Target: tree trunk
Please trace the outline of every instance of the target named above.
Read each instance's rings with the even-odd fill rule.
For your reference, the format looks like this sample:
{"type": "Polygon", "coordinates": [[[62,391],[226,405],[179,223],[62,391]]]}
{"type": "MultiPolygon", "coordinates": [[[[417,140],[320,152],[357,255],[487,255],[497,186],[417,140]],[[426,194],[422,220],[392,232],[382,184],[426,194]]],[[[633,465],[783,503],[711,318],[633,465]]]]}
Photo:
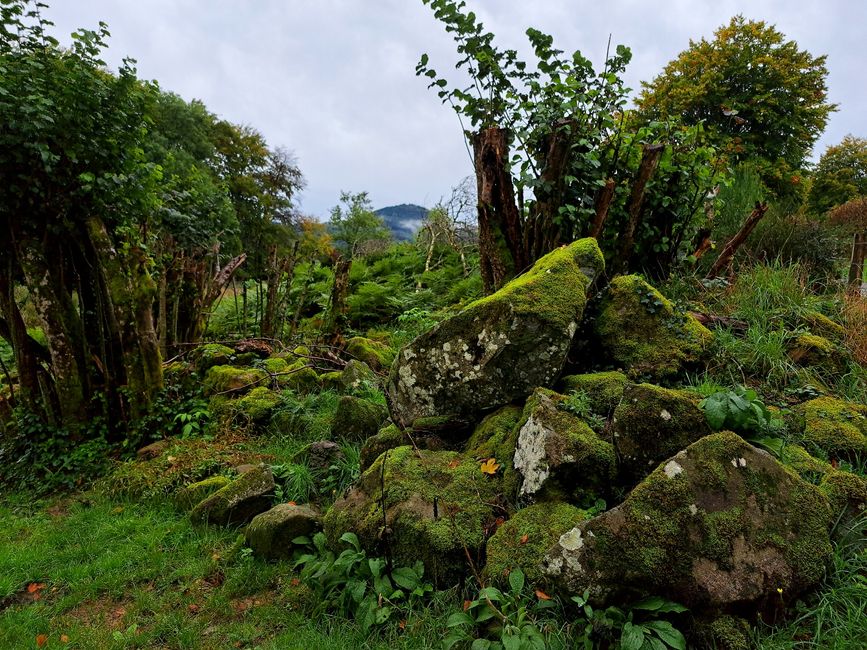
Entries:
{"type": "Polygon", "coordinates": [[[526,262],[528,265],[562,244],[563,233],[559,222],[559,211],[562,206],[568,165],[571,158],[572,130],[575,126],[574,120],[560,120],[553,128],[548,140],[542,169],[532,205],[532,212],[524,229],[524,248],[526,252],[526,262]]]}
{"type": "Polygon", "coordinates": [[[641,221],[642,209],[647,185],[657,168],[665,146],[661,144],[644,145],[643,153],[636,178],[627,205],[628,221],[626,227],[620,235],[621,243],[618,260],[622,270],[627,270],[634,252],[635,234],[641,221]]]}
{"type": "Polygon", "coordinates": [[[473,138],[474,162],[477,184],[480,267],[485,293],[492,293],[501,287],[518,272],[525,268],[527,261],[524,251],[521,222],[516,203],[509,165],[508,133],[506,129],[491,127],[476,133],[473,138]]]}
{"type": "Polygon", "coordinates": [[[609,178],[603,187],[598,191],[595,202],[595,217],[590,231],[589,236],[598,240],[604,231],[604,226],[609,214],[610,208],[614,198],[616,185],[614,179],[609,178]]]}
{"type": "Polygon", "coordinates": [[[759,222],[765,215],[768,209],[768,203],[756,203],[755,207],[740,229],[726,245],[718,258],[706,276],[707,280],[720,276],[720,272],[729,267],[737,251],[746,240],[759,222]]]}

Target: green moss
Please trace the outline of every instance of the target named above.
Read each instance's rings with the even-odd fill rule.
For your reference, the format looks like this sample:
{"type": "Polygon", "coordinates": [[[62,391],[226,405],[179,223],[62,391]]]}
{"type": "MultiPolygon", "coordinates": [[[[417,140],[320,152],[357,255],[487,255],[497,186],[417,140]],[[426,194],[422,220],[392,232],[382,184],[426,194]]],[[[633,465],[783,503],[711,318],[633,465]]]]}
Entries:
{"type": "Polygon", "coordinates": [[[716,650],[750,650],[754,647],[751,638],[751,633],[749,623],[741,618],[725,615],[712,620],[699,622],[695,625],[694,634],[701,642],[701,647],[712,648],[716,650]]]}
{"type": "Polygon", "coordinates": [[[590,410],[594,413],[605,416],[611,414],[622,398],[624,390],[628,380],[625,374],[614,371],[574,375],[563,377],[560,382],[561,393],[582,392],[588,396],[590,410]]]}
{"type": "Polygon", "coordinates": [[[867,511],[867,479],[851,473],[832,469],[823,478],[819,486],[820,491],[827,497],[833,512],[842,514],[844,520],[848,521],[861,516],[867,511]]]}
{"type": "Polygon", "coordinates": [[[395,424],[390,424],[379,431],[376,435],[369,437],[365,440],[360,452],[360,469],[363,472],[371,466],[381,454],[391,449],[411,444],[411,442],[405,434],[395,424]]]}
{"type": "Polygon", "coordinates": [[[420,558],[425,564],[426,574],[439,584],[452,584],[466,574],[465,549],[474,555],[480,553],[495,517],[492,506],[499,498],[502,483],[497,476],[489,476],[482,472],[477,461],[454,452],[416,451],[412,446],[402,446],[382,454],[362,476],[356,488],[331,508],[324,518],[324,527],[331,544],[336,546],[339,536],[348,530],[356,532],[367,549],[381,552],[380,544],[384,509],[389,531],[389,543],[396,565],[410,565],[420,558]]]}
{"type": "Polygon", "coordinates": [[[273,391],[265,387],[259,387],[254,389],[247,395],[236,401],[235,406],[235,412],[243,417],[249,422],[261,424],[267,421],[275,408],[280,402],[280,397],[273,391]]]}
{"type": "Polygon", "coordinates": [[[351,396],[342,396],[338,404],[331,428],[332,438],[342,438],[354,441],[363,441],[376,434],[387,415],[386,409],[382,406],[369,401],[351,396]]]}
{"type": "Polygon", "coordinates": [[[843,350],[826,338],[810,334],[800,334],[788,345],[788,354],[791,359],[801,366],[812,367],[825,374],[838,372],[842,369],[844,362],[844,355],[843,350]]]}
{"type": "Polygon", "coordinates": [[[565,503],[543,503],[530,506],[515,513],[511,518],[501,525],[487,543],[487,562],[484,574],[497,581],[504,579],[513,569],[521,569],[531,582],[538,582],[542,577],[540,566],[545,553],[556,543],[559,537],[589,517],[585,511],[565,503]]]}
{"type": "Polygon", "coordinates": [[[813,310],[805,312],[802,316],[802,320],[812,332],[826,338],[840,342],[844,340],[846,336],[846,331],[844,327],[823,314],[813,310]]]}
{"type": "Polygon", "coordinates": [[[275,374],[288,372],[289,364],[284,357],[273,357],[264,360],[262,363],[263,369],[270,374],[275,374]]]}
{"type": "Polygon", "coordinates": [[[697,405],[697,400],[689,393],[648,384],[633,384],[626,387],[621,401],[614,411],[614,443],[618,456],[618,471],[620,479],[630,484],[643,477],[664,459],[675,454],[711,431],[703,411],[697,405]]]}
{"type": "Polygon", "coordinates": [[[210,495],[228,485],[231,481],[228,477],[221,475],[216,475],[180,488],[175,494],[174,501],[177,507],[184,511],[189,511],[210,495]]]}
{"type": "Polygon", "coordinates": [[[226,365],[218,365],[210,368],[206,374],[202,386],[204,394],[208,396],[230,393],[246,393],[255,387],[264,385],[269,376],[262,370],[253,368],[238,368],[226,365]]]}
{"type": "Polygon", "coordinates": [[[867,453],[867,407],[829,397],[821,397],[807,402],[798,407],[798,411],[803,415],[805,425],[804,430],[805,441],[821,449],[828,454],[850,456],[867,453]]]}
{"type": "Polygon", "coordinates": [[[287,365],[283,373],[276,378],[279,386],[303,393],[307,393],[318,389],[321,383],[318,375],[312,368],[308,367],[308,363],[305,359],[300,359],[287,365]]]}
{"type": "Polygon", "coordinates": [[[495,458],[502,468],[503,476],[503,493],[509,498],[514,499],[518,492],[520,476],[514,468],[513,462],[519,427],[523,411],[521,407],[509,405],[498,410],[484,418],[474,431],[465,446],[465,453],[476,460],[495,458]]]}
{"type": "Polygon", "coordinates": [[[385,370],[389,368],[393,362],[396,354],[393,349],[382,343],[362,337],[355,337],[348,340],[346,346],[347,353],[356,359],[369,365],[373,370],[378,371],[385,370]]]}
{"type": "MultiPolygon", "coordinates": [[[[653,585],[675,585],[702,578],[695,561],[701,558],[712,560],[717,568],[745,572],[745,565],[731,567],[732,560],[737,561],[737,543],[745,543],[751,549],[772,548],[792,571],[785,588],[797,592],[815,584],[821,579],[831,549],[828,536],[828,528],[832,518],[827,501],[816,486],[808,484],[768,455],[760,453],[734,433],[722,432],[705,437],[659,467],[632,491],[620,507],[601,516],[606,525],[587,525],[594,535],[594,560],[609,575],[629,574],[632,578],[646,581],[646,590],[653,591],[653,585]],[[718,483],[719,477],[724,477],[722,487],[718,483]]],[[[592,574],[595,564],[586,569],[592,574]]]]}
{"type": "Polygon", "coordinates": [[[565,330],[571,326],[584,307],[584,294],[591,279],[595,279],[604,267],[604,260],[595,238],[585,238],[559,248],[539,259],[529,271],[511,281],[495,293],[468,305],[467,312],[482,306],[496,303],[508,304],[516,315],[529,315],[543,320],[565,330]],[[581,300],[576,310],[576,299],[580,296],[581,300]]]}
{"type": "Polygon", "coordinates": [[[233,349],[223,345],[217,344],[205,344],[194,351],[192,355],[196,360],[196,368],[202,374],[212,367],[218,365],[227,365],[231,363],[235,354],[233,349]]]}
{"type": "Polygon", "coordinates": [[[331,390],[339,392],[345,388],[342,382],[343,373],[339,371],[337,371],[322,373],[319,377],[320,385],[323,390],[331,390]]]}
{"type": "Polygon", "coordinates": [[[190,519],[195,523],[209,523],[218,525],[243,524],[248,523],[257,515],[270,509],[275,485],[270,469],[262,465],[245,473],[235,480],[216,491],[196,505],[190,512],[190,519]]]}
{"type": "Polygon", "coordinates": [[[632,377],[652,376],[658,378],[671,378],[686,368],[699,362],[705,355],[713,339],[713,334],[693,317],[676,311],[675,306],[653,287],[636,275],[617,277],[612,281],[604,298],[599,316],[595,324],[595,332],[606,353],[632,377]]]}

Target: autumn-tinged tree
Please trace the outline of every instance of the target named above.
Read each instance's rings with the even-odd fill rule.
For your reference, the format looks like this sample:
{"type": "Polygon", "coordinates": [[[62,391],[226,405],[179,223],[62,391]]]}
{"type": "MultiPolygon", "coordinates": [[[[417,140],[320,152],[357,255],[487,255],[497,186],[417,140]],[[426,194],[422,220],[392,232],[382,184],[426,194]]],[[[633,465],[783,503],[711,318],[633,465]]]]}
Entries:
{"type": "Polygon", "coordinates": [[[830,113],[837,108],[827,100],[827,70],[824,56],[813,56],[766,22],[748,20],[739,15],[715,32],[713,39],[694,41],[651,82],[646,83],[637,101],[640,113],[646,121],[674,116],[687,124],[704,123],[718,145],[725,150],[734,162],[751,161],[759,169],[766,184],[778,194],[788,194],[800,181],[799,171],[816,140],[823,131],[830,113]]]}
{"type": "Polygon", "coordinates": [[[867,197],[867,139],[847,135],[838,145],[830,146],[822,156],[813,173],[808,206],[816,214],[823,214],[834,207],[860,197],[867,197]]]}

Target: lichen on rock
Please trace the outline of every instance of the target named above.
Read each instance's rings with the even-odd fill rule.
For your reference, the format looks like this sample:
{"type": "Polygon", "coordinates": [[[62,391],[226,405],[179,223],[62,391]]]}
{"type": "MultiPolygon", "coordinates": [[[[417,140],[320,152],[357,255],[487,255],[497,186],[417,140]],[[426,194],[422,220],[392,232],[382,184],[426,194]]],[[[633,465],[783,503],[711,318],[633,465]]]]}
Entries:
{"type": "Polygon", "coordinates": [[[552,385],[561,369],[584,310],[588,288],[605,266],[595,239],[584,239],[556,250],[543,257],[526,273],[510,282],[497,292],[472,303],[456,315],[443,321],[402,349],[391,369],[387,389],[393,421],[406,427],[420,417],[448,415],[472,421],[485,412],[524,398],[536,387],[552,385]]]}
{"type": "Polygon", "coordinates": [[[755,448],[731,432],[721,432],[701,439],[666,461],[633,490],[621,505],[577,526],[554,545],[545,556],[545,573],[562,591],[579,594],[588,588],[595,603],[656,593],[688,606],[694,613],[715,612],[764,602],[782,589],[791,599],[821,581],[831,550],[828,530],[833,518],[828,502],[817,486],[807,483],[766,453],[755,448]]]}
{"type": "Polygon", "coordinates": [[[487,542],[487,561],[484,574],[495,580],[502,580],[513,570],[520,569],[531,582],[541,582],[543,578],[541,567],[542,561],[546,553],[557,541],[564,534],[589,517],[585,511],[566,503],[539,503],[520,510],[498,528],[496,532],[487,542]]]}
{"type": "Polygon", "coordinates": [[[584,421],[560,408],[565,397],[547,389],[537,389],[526,403],[518,430],[513,465],[520,475],[519,498],[526,500],[562,500],[579,502],[601,489],[609,488],[615,476],[616,462],[614,447],[608,442],[601,439],[584,421]]]}
{"type": "Polygon", "coordinates": [[[695,398],[683,391],[668,389],[650,384],[631,384],[625,388],[621,402],[614,411],[613,442],[618,458],[618,477],[621,482],[632,485],[652,471],[659,462],[711,432],[704,413],[697,405],[695,398]]]}

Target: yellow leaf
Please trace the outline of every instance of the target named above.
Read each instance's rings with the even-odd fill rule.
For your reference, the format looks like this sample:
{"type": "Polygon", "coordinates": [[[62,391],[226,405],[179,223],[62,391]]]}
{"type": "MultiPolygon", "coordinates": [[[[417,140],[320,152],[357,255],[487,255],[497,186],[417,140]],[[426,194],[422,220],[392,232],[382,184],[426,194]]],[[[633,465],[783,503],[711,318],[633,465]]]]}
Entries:
{"type": "Polygon", "coordinates": [[[36,643],[38,647],[43,647],[46,643],[48,639],[47,635],[45,634],[40,634],[36,636],[36,643]]]}
{"type": "Polygon", "coordinates": [[[481,472],[490,475],[494,475],[499,470],[500,466],[497,462],[495,458],[489,458],[481,464],[480,468],[481,472]]]}

